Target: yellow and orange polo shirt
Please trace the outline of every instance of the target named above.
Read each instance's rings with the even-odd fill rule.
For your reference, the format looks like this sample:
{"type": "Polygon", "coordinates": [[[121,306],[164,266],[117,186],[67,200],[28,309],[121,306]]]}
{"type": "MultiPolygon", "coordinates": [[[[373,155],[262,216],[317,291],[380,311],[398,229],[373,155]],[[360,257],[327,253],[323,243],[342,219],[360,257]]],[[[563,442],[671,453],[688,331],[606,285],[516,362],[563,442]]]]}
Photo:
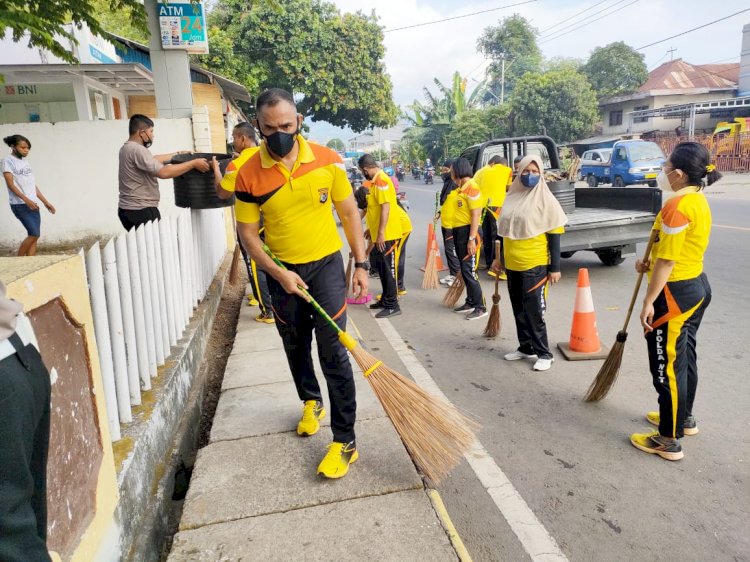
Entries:
{"type": "Polygon", "coordinates": [[[460,187],[454,190],[456,194],[454,211],[452,219],[452,223],[453,229],[471,224],[471,211],[483,208],[485,203],[478,185],[475,180],[470,179],[460,187]]]}
{"type": "Polygon", "coordinates": [[[478,184],[484,200],[490,207],[502,207],[506,196],[508,183],[512,170],[508,167],[501,164],[493,164],[481,169],[475,174],[474,179],[478,184]]]}
{"type": "Polygon", "coordinates": [[[652,261],[658,258],[676,262],[667,281],[680,281],[698,277],[703,271],[703,258],[708,245],[712,222],[711,211],[705,196],[696,186],[688,186],[678,191],[664,206],[657,216],[654,227],[658,232],[658,237],[654,244],[651,255],[652,261]]]}
{"type": "Polygon", "coordinates": [[[259,147],[250,147],[243,150],[238,157],[234,159],[228,164],[220,185],[223,190],[230,192],[235,192],[237,174],[239,170],[254,154],[258,152],[259,147]]]}
{"type": "Polygon", "coordinates": [[[314,262],[340,250],[342,246],[332,211],[332,202],[342,201],[352,195],[352,189],[347,177],[343,161],[337,153],[325,147],[307,141],[298,134],[299,153],[291,171],[271,156],[264,141],[258,150],[239,169],[236,180],[236,221],[243,223],[258,223],[263,212],[265,232],[265,242],[281,261],[292,264],[298,264],[314,262]]]}
{"type": "Polygon", "coordinates": [[[388,220],[385,229],[384,236],[386,241],[397,240],[403,236],[402,225],[403,217],[399,214],[400,209],[397,204],[395,187],[389,176],[381,169],[372,180],[363,183],[369,190],[367,201],[366,222],[372,241],[377,239],[380,224],[382,205],[386,203],[390,204],[388,220]]]}

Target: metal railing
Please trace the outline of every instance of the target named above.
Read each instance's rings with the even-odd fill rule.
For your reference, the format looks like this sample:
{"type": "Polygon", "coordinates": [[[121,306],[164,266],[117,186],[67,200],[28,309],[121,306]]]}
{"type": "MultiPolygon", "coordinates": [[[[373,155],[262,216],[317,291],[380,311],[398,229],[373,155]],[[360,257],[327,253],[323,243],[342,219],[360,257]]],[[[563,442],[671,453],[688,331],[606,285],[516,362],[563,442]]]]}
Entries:
{"type": "Polygon", "coordinates": [[[711,161],[716,164],[718,170],[722,172],[736,171],[745,172],[750,170],[750,133],[744,132],[733,135],[722,134],[718,135],[696,135],[691,139],[687,136],[658,136],[651,139],[661,147],[665,155],[669,155],[677,144],[691,140],[704,144],[711,154],[711,161]]]}
{"type": "Polygon", "coordinates": [[[147,223],[104,242],[102,248],[98,242],[85,252],[85,261],[109,427],[112,441],[121,439],[120,424],[132,422],[132,407],[141,405],[141,391],[149,390],[160,366],[165,364],[192,317],[195,306],[204,298],[227,250],[227,245],[223,209],[206,210],[180,210],[178,215],[147,223]]]}

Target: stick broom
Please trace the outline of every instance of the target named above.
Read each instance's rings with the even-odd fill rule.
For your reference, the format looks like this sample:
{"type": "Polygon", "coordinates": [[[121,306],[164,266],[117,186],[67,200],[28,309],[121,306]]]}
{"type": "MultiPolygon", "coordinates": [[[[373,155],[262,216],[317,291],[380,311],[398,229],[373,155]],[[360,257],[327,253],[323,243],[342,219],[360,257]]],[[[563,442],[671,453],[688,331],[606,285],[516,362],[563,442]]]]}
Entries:
{"type": "MultiPolygon", "coordinates": [[[[424,476],[437,484],[449,474],[475,440],[475,432],[479,426],[476,422],[458,410],[455,406],[426,392],[414,382],[393,370],[371,355],[350,335],[339,327],[336,323],[305,289],[299,287],[317,313],[336,331],[341,342],[353,356],[393,424],[411,457],[424,476]]],[[[279,267],[286,269],[265,244],[263,248],[279,267]]]]}
{"type": "MultiPolygon", "coordinates": [[[[499,305],[500,300],[499,287],[499,271],[495,279],[494,293],[492,297],[493,304],[490,313],[488,321],[483,334],[486,337],[494,339],[499,333],[501,328],[501,319],[499,305]]],[[[499,260],[500,246],[500,242],[495,240],[495,254],[499,260]]]]}
{"type": "Polygon", "coordinates": [[[437,258],[438,247],[435,237],[435,230],[437,226],[437,219],[438,215],[440,192],[436,193],[435,212],[433,222],[433,235],[432,239],[428,241],[429,247],[422,284],[422,289],[437,289],[439,285],[437,258]]]}
{"type": "MultiPolygon", "coordinates": [[[[627,329],[641,285],[644,273],[639,273],[626,316],[622,330],[617,333],[616,340],[584,398],[586,402],[598,401],[606,397],[618,377],[622,361],[625,343],[628,336],[627,329]]],[[[658,231],[652,230],[644,255],[644,261],[648,259],[658,231]]]]}

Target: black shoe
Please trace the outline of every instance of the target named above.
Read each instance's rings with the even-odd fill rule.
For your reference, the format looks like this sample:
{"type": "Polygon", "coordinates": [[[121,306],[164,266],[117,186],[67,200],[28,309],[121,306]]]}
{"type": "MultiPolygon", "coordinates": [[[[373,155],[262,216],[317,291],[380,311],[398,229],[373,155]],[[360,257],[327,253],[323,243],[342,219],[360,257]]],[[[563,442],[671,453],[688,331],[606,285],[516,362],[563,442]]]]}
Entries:
{"type": "Polygon", "coordinates": [[[395,316],[401,315],[402,313],[400,308],[393,309],[384,309],[379,312],[375,315],[375,318],[389,318],[395,316]]]}
{"type": "Polygon", "coordinates": [[[488,314],[486,308],[477,307],[472,310],[466,317],[467,320],[476,320],[484,317],[488,314]]]}
{"type": "Polygon", "coordinates": [[[383,309],[384,307],[382,303],[383,302],[379,300],[374,303],[369,305],[369,309],[383,309]]]}
{"type": "Polygon", "coordinates": [[[454,308],[453,311],[457,313],[468,313],[474,310],[476,308],[475,307],[466,303],[462,305],[462,306],[454,308]]]}

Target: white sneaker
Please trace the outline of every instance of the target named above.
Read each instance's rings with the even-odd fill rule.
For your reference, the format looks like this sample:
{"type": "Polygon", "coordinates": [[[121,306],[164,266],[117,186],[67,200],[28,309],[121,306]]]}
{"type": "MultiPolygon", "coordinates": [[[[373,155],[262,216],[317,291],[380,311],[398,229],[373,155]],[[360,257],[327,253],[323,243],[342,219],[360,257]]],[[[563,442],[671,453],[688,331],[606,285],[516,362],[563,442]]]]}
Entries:
{"type": "Polygon", "coordinates": [[[508,353],[503,358],[508,361],[515,361],[523,359],[530,359],[537,358],[537,355],[533,354],[526,354],[518,350],[508,353]]]}
{"type": "Polygon", "coordinates": [[[553,358],[539,358],[535,363],[532,370],[539,371],[545,371],[550,369],[554,360],[553,358]]]}
{"type": "Polygon", "coordinates": [[[445,286],[450,286],[453,282],[455,280],[455,276],[449,275],[439,280],[440,284],[447,285],[445,286]]]}

